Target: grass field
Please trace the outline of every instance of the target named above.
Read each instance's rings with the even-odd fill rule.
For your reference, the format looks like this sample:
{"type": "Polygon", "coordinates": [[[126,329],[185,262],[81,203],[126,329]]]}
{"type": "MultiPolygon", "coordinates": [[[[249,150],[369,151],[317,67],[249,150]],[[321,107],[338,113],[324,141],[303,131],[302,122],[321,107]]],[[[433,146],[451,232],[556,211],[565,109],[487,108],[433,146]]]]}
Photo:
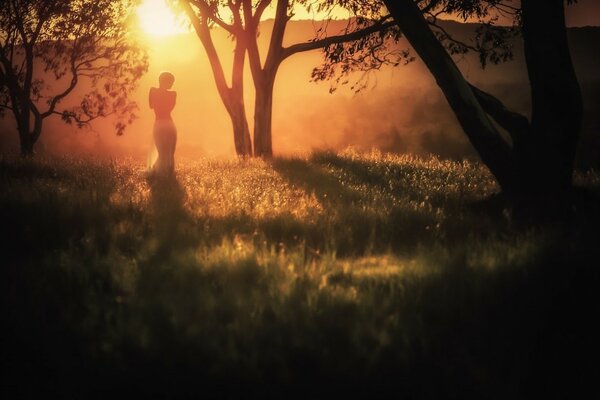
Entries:
{"type": "Polygon", "coordinates": [[[598,329],[593,325],[599,314],[598,243],[600,175],[593,172],[576,174],[579,190],[569,215],[536,224],[529,223],[496,193],[498,189],[488,172],[479,164],[347,151],[339,154],[325,153],[270,162],[231,160],[178,161],[176,179],[146,179],[143,164],[137,160],[103,161],[84,159],[0,159],[2,261],[2,339],[3,389],[14,398],[56,393],[62,398],[107,398],[119,395],[177,398],[190,395],[247,396],[254,392],[270,396],[370,395],[393,388],[396,397],[419,398],[477,397],[481,398],[578,397],[589,387],[598,392],[598,329]]]}

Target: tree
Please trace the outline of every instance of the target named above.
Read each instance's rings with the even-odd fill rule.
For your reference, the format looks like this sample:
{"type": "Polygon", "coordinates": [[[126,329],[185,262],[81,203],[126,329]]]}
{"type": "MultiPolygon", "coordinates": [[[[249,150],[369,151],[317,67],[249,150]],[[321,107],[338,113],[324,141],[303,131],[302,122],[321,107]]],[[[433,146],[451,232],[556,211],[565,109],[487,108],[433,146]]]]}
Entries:
{"type": "MultiPolygon", "coordinates": [[[[564,0],[522,0],[519,7],[500,0],[383,0],[384,5],[397,23],[404,35],[435,78],[468,138],[499,183],[504,192],[518,197],[543,195],[561,198],[571,191],[576,146],[581,126],[582,110],[581,94],[569,51],[564,16],[564,0]],[[513,13],[520,23],[531,89],[532,111],[531,122],[524,116],[509,110],[497,98],[468,83],[449,54],[468,50],[468,46],[453,39],[444,32],[434,32],[436,15],[444,14],[459,14],[466,18],[470,16],[489,17],[491,10],[513,13]],[[510,140],[505,140],[494,122],[510,134],[510,140]]],[[[510,53],[499,38],[503,30],[496,30],[496,35],[487,36],[483,41],[496,43],[491,48],[484,45],[472,48],[480,52],[482,64],[488,59],[495,62],[510,58],[510,53]]],[[[373,52],[372,48],[365,47],[362,51],[373,52]]]]}
{"type": "Polygon", "coordinates": [[[252,156],[252,143],[245,109],[243,85],[243,75],[247,44],[243,32],[243,24],[240,9],[242,0],[230,0],[225,3],[218,0],[214,1],[194,0],[183,0],[179,2],[195,30],[208,56],[216,86],[221,99],[230,117],[232,123],[235,148],[238,156],[252,156]],[[235,44],[231,80],[231,85],[228,85],[220,58],[213,42],[210,30],[214,25],[221,27],[235,39],[235,44]],[[218,8],[228,6],[232,16],[232,22],[228,23],[218,16],[218,8]]]}
{"type": "MultiPolygon", "coordinates": [[[[207,52],[220,96],[234,123],[234,138],[238,138],[235,121],[246,121],[243,103],[242,77],[245,53],[247,51],[255,92],[254,131],[254,155],[268,158],[272,157],[272,113],[274,84],[279,67],[283,61],[297,53],[325,48],[334,44],[356,40],[366,40],[377,34],[383,44],[386,35],[393,36],[398,34],[395,25],[389,16],[380,16],[377,20],[363,19],[349,21],[345,31],[338,35],[317,37],[313,40],[284,47],[283,41],[288,21],[292,18],[295,5],[311,7],[311,2],[303,0],[276,0],[275,16],[267,53],[263,62],[261,58],[257,42],[260,21],[266,8],[274,2],[270,0],[230,0],[226,1],[180,0],[207,52]],[[218,56],[210,38],[209,26],[210,22],[228,32],[235,41],[233,72],[231,88],[227,86],[218,56]],[[231,15],[231,21],[226,21],[219,13],[220,9],[226,9],[231,15]]],[[[326,1],[318,6],[320,11],[325,11],[334,7],[335,1],[326,1]]],[[[245,123],[243,136],[245,142],[247,129],[247,123],[245,123]]]]}
{"type": "MultiPolygon", "coordinates": [[[[268,49],[263,63],[260,56],[256,40],[260,14],[251,14],[252,7],[251,0],[244,0],[244,6],[246,35],[248,39],[248,50],[249,62],[256,93],[255,98],[254,137],[255,155],[269,158],[273,156],[272,145],[272,122],[273,90],[278,70],[283,61],[297,53],[320,49],[325,49],[337,43],[345,43],[360,39],[370,38],[375,34],[384,42],[387,36],[394,37],[396,33],[389,15],[384,15],[376,20],[366,19],[349,21],[344,32],[338,35],[319,37],[307,42],[293,44],[287,47],[283,47],[283,41],[288,21],[292,18],[295,4],[306,4],[307,2],[288,0],[277,0],[274,22],[268,49]]],[[[323,2],[319,7],[320,12],[333,8],[334,2],[323,2]]],[[[260,11],[261,4],[268,4],[271,0],[261,0],[255,8],[260,11]]]]}
{"type": "Polygon", "coordinates": [[[126,17],[133,4],[133,0],[114,1],[108,0],[6,0],[0,10],[0,112],[11,111],[16,121],[22,155],[32,154],[34,145],[40,136],[45,118],[57,115],[67,123],[82,127],[95,119],[111,115],[115,117],[116,134],[122,134],[125,128],[135,117],[136,104],[128,100],[129,95],[136,87],[137,81],[148,68],[146,53],[129,39],[126,17]],[[83,93],[76,94],[76,87],[84,88],[83,93]],[[67,101],[71,102],[69,106],[63,104],[67,101]]]}

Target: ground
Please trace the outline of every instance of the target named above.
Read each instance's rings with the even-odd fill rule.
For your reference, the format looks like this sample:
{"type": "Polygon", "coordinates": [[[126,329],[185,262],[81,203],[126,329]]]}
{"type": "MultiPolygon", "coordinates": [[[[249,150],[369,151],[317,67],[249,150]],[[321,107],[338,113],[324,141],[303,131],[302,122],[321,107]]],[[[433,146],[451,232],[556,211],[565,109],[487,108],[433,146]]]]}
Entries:
{"type": "Polygon", "coordinates": [[[258,160],[179,160],[175,179],[146,178],[145,167],[139,160],[100,160],[69,158],[0,159],[2,254],[2,359],[6,371],[1,388],[14,397],[30,397],[41,393],[80,398],[126,395],[179,398],[203,393],[224,397],[255,392],[265,395],[358,395],[393,389],[397,394],[418,398],[461,397],[512,398],[576,396],[594,385],[598,331],[593,322],[599,313],[597,225],[600,220],[600,176],[593,171],[576,173],[577,195],[568,214],[536,224],[516,216],[514,208],[497,193],[498,187],[483,165],[375,153],[364,154],[348,151],[337,154],[323,153],[266,162],[258,160]]]}

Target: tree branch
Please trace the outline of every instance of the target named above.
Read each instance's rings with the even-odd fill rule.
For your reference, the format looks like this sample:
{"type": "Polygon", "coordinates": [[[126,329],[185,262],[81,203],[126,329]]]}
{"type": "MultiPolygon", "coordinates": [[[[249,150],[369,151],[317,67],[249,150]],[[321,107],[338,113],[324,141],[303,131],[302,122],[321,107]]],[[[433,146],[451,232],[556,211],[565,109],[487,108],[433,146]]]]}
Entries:
{"type": "Polygon", "coordinates": [[[184,4],[184,8],[191,3],[195,5],[205,17],[211,20],[220,27],[225,30],[229,33],[233,35],[236,33],[234,27],[226,23],[216,15],[216,14],[207,3],[203,0],[185,0],[181,2],[184,4]]]}
{"type": "Polygon", "coordinates": [[[271,0],[261,0],[257,6],[253,18],[255,24],[259,23],[263,13],[267,7],[271,4],[271,0]]]}
{"type": "MultiPolygon", "coordinates": [[[[252,4],[251,0],[243,0],[243,10],[245,22],[245,35],[247,39],[247,48],[250,68],[253,78],[259,77],[262,70],[262,65],[256,39],[259,20],[256,19],[256,14],[252,16],[252,4]]],[[[272,0],[263,0],[258,7],[260,8],[261,4],[265,4],[265,8],[272,0]]],[[[260,11],[257,8],[257,13],[260,11]]]]}
{"type": "Polygon", "coordinates": [[[229,107],[230,99],[229,87],[225,78],[224,71],[217,52],[211,37],[209,28],[206,23],[206,16],[202,15],[202,9],[201,14],[205,20],[201,21],[191,7],[188,1],[182,1],[181,5],[188,16],[198,36],[206,50],[213,73],[217,89],[226,107],[229,107]]]}
{"type": "Polygon", "coordinates": [[[503,190],[511,190],[514,182],[513,155],[511,147],[503,138],[492,122],[454,62],[446,50],[438,40],[417,5],[411,0],[383,0],[388,9],[402,30],[404,35],[435,78],[438,85],[446,97],[465,133],[484,162],[495,176],[503,190]]]}
{"type": "Polygon", "coordinates": [[[289,18],[287,13],[289,2],[289,0],[277,0],[276,13],[270,40],[268,53],[265,62],[265,69],[272,69],[285,58],[280,56],[283,49],[282,45],[286,27],[289,18]]]}
{"type": "Polygon", "coordinates": [[[440,4],[441,0],[432,0],[420,11],[424,14],[431,12],[434,9],[440,4]]]}
{"type": "Polygon", "coordinates": [[[12,110],[14,114],[17,121],[21,118],[21,110],[18,101],[18,96],[20,96],[21,89],[18,84],[18,80],[11,68],[11,62],[4,54],[0,53],[0,61],[3,65],[5,69],[4,77],[4,81],[8,89],[10,99],[12,106],[12,110]]]}
{"type": "Polygon", "coordinates": [[[482,90],[471,84],[469,84],[475,96],[485,112],[489,115],[502,127],[509,133],[514,143],[514,142],[519,140],[529,132],[530,124],[527,118],[521,114],[508,110],[502,102],[492,95],[482,90]]]}
{"type": "Polygon", "coordinates": [[[31,137],[32,142],[36,142],[39,137],[41,133],[42,123],[43,118],[34,102],[30,100],[29,102],[30,104],[30,109],[34,117],[34,125],[33,130],[29,133],[31,137]]]}
{"type": "Polygon", "coordinates": [[[36,27],[33,32],[32,35],[30,42],[34,44],[37,40],[44,24],[47,20],[47,16],[45,12],[40,12],[38,16],[38,21],[36,27]]]}
{"type": "Polygon", "coordinates": [[[436,22],[438,20],[430,21],[428,20],[429,25],[434,27],[440,31],[444,36],[444,37],[452,42],[453,42],[462,47],[479,53],[479,49],[478,49],[474,46],[465,43],[457,39],[456,39],[450,34],[441,26],[436,22]]]}
{"type": "Polygon", "coordinates": [[[70,93],[74,90],[78,82],[78,75],[76,69],[73,58],[71,61],[71,69],[72,77],[69,86],[61,93],[53,97],[50,103],[47,111],[41,114],[41,118],[45,118],[53,113],[57,104],[70,93]]]}
{"type": "MultiPolygon", "coordinates": [[[[357,40],[367,35],[385,30],[396,25],[395,21],[388,21],[390,22],[379,23],[372,25],[369,27],[345,34],[333,36],[309,42],[295,44],[283,49],[283,58],[286,58],[296,53],[319,49],[330,45],[357,40]]],[[[385,17],[383,20],[387,19],[389,17],[385,17]]]]}
{"type": "Polygon", "coordinates": [[[24,29],[24,22],[22,17],[18,10],[18,7],[13,3],[15,2],[11,2],[14,12],[14,16],[16,19],[16,25],[15,27],[17,31],[18,31],[20,35],[24,45],[26,45],[28,42],[26,33],[24,29]]]}
{"type": "Polygon", "coordinates": [[[234,26],[236,32],[241,32],[243,29],[243,24],[240,13],[241,3],[242,5],[242,0],[237,0],[239,1],[235,2],[232,0],[228,0],[228,6],[231,11],[232,11],[234,26]]]}
{"type": "Polygon", "coordinates": [[[96,119],[105,117],[113,115],[117,112],[112,111],[105,113],[101,113],[94,115],[87,113],[85,113],[86,118],[82,118],[78,116],[73,112],[64,110],[66,111],[53,111],[51,115],[57,115],[63,118],[67,118],[76,122],[80,126],[86,125],[90,123],[96,119]]]}

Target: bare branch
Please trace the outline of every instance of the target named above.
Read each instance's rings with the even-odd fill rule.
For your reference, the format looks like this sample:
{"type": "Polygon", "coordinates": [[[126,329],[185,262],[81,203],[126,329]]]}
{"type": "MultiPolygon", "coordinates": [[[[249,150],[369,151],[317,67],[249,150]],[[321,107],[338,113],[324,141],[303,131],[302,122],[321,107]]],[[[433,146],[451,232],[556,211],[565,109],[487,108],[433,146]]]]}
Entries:
{"type": "Polygon", "coordinates": [[[421,12],[424,14],[429,13],[435,9],[441,2],[443,0],[431,0],[426,6],[421,9],[421,12]]]}
{"type": "Polygon", "coordinates": [[[221,28],[225,30],[232,35],[236,33],[235,27],[223,21],[210,6],[206,1],[202,0],[183,0],[182,3],[184,7],[189,5],[190,3],[194,5],[202,14],[206,18],[208,18],[221,28]]]}
{"type": "Polygon", "coordinates": [[[464,49],[471,50],[477,52],[480,50],[472,45],[470,45],[459,40],[445,30],[441,25],[437,23],[435,19],[431,21],[428,20],[429,25],[440,31],[442,34],[442,38],[450,41],[456,44],[464,49]]]}
{"type": "MultiPolygon", "coordinates": [[[[397,25],[392,21],[380,23],[373,24],[369,27],[352,32],[340,35],[332,36],[315,41],[296,44],[283,49],[284,59],[296,53],[323,48],[330,45],[353,41],[361,38],[372,33],[379,32],[397,25]]],[[[385,17],[385,21],[389,17],[385,17]]]]}
{"type": "Polygon", "coordinates": [[[257,6],[254,15],[253,20],[254,18],[254,23],[257,24],[259,23],[266,8],[270,5],[272,1],[270,0],[261,0],[257,6]]]}
{"type": "Polygon", "coordinates": [[[76,86],[78,82],[78,77],[77,70],[74,63],[74,59],[71,62],[71,71],[72,75],[71,80],[68,86],[64,91],[53,97],[49,104],[49,107],[47,111],[41,114],[42,118],[45,118],[54,113],[55,108],[58,103],[72,92],[76,86]]]}
{"type": "Polygon", "coordinates": [[[259,76],[262,71],[262,63],[260,59],[260,54],[256,40],[259,19],[256,19],[257,13],[265,11],[260,11],[260,7],[263,3],[265,8],[272,0],[264,0],[259,4],[255,16],[252,15],[252,0],[243,0],[244,18],[246,22],[245,33],[248,40],[247,46],[248,56],[248,61],[250,65],[250,71],[253,77],[259,76]]]}

